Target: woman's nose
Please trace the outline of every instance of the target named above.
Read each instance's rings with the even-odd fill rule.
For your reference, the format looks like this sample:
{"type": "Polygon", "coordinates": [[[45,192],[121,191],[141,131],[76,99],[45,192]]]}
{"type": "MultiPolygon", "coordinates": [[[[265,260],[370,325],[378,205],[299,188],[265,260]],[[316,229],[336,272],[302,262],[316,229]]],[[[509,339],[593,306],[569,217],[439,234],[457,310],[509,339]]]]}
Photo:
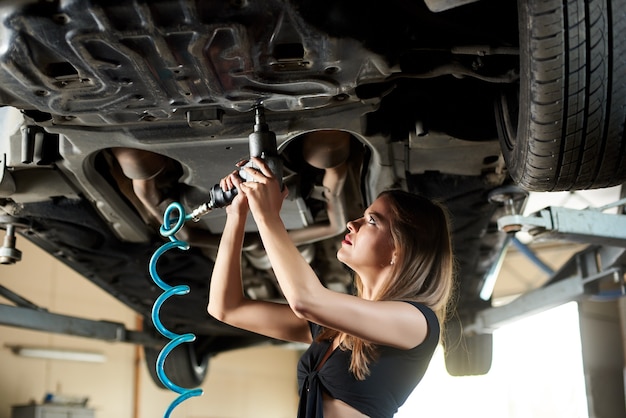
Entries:
{"type": "Polygon", "coordinates": [[[347,223],[347,227],[350,232],[354,232],[358,231],[359,227],[359,221],[357,218],[356,220],[352,220],[347,223]]]}

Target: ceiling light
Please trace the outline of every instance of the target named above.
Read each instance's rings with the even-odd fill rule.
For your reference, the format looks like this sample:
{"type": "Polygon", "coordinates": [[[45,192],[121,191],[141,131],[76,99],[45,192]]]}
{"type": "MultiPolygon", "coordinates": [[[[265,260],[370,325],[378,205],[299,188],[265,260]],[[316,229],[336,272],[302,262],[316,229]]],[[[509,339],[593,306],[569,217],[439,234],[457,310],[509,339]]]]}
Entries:
{"type": "Polygon", "coordinates": [[[106,361],[106,357],[104,354],[97,352],[83,351],[63,349],[35,347],[13,346],[8,346],[14,354],[25,357],[45,359],[59,360],[76,361],[102,363],[106,361]]]}

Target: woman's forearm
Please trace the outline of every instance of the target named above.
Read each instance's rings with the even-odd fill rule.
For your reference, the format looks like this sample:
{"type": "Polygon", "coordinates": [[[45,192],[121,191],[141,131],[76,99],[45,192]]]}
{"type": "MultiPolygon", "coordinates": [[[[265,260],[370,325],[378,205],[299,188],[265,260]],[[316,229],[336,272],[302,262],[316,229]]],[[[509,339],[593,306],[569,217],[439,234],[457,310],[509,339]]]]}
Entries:
{"type": "Polygon", "coordinates": [[[228,314],[244,303],[245,299],[243,292],[241,265],[241,254],[244,236],[246,219],[245,215],[229,214],[224,228],[211,278],[209,294],[208,312],[215,318],[224,322],[228,322],[228,314]]]}
{"type": "Polygon", "coordinates": [[[298,315],[307,310],[310,304],[315,302],[319,292],[325,289],[321,284],[314,271],[302,256],[291,240],[279,216],[273,218],[255,219],[266,251],[275,275],[283,293],[293,311],[298,315]]]}

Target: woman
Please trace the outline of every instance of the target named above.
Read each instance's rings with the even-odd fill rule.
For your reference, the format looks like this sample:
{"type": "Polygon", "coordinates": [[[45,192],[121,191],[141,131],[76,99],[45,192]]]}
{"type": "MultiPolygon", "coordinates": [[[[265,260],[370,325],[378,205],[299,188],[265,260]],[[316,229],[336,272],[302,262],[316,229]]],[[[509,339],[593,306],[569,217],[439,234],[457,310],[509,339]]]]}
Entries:
{"type": "Polygon", "coordinates": [[[354,271],[357,296],[335,292],[325,288],[291,241],[279,215],[286,192],[281,192],[277,181],[261,159],[252,159],[259,169],[246,167],[248,182],[242,182],[236,172],[222,180],[221,187],[226,190],[236,187],[240,192],[226,211],[227,219],[211,279],[208,312],[217,319],[234,326],[281,340],[311,344],[297,366],[300,389],[299,418],[348,418],[357,417],[390,418],[420,381],[436,348],[452,287],[452,256],[447,217],[443,208],[424,198],[401,191],[384,191],[365,212],[363,217],[348,223],[348,231],[337,254],[338,259],[354,271]],[[240,258],[248,209],[252,213],[278,282],[288,304],[246,299],[242,288],[240,258]]]}

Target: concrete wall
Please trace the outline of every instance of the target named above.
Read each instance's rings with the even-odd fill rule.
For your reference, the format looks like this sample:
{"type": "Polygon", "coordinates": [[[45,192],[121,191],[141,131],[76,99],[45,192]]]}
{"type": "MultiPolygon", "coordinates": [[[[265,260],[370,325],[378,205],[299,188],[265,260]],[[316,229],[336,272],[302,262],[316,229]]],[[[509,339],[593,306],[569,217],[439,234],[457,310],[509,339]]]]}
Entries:
{"type": "MultiPolygon", "coordinates": [[[[89,406],[96,410],[95,418],[153,418],[161,416],[177,395],[169,390],[158,389],[149,376],[142,357],[142,351],[132,344],[116,343],[0,326],[0,418],[10,418],[11,406],[41,401],[46,393],[89,396],[89,406]],[[21,345],[78,349],[103,352],[107,358],[106,363],[85,363],[55,360],[46,360],[18,357],[6,346],[21,345]]],[[[294,417],[297,406],[296,366],[299,355],[297,351],[268,346],[234,351],[218,355],[211,360],[208,377],[203,385],[204,395],[184,402],[174,410],[172,417],[205,418],[289,418],[294,417]]],[[[107,320],[124,323],[127,329],[136,329],[137,317],[134,312],[27,241],[18,237],[18,248],[23,251],[22,261],[12,266],[0,265],[0,284],[52,312],[97,320],[107,320]]],[[[0,297],[0,303],[9,304],[4,298],[0,297]]]]}

